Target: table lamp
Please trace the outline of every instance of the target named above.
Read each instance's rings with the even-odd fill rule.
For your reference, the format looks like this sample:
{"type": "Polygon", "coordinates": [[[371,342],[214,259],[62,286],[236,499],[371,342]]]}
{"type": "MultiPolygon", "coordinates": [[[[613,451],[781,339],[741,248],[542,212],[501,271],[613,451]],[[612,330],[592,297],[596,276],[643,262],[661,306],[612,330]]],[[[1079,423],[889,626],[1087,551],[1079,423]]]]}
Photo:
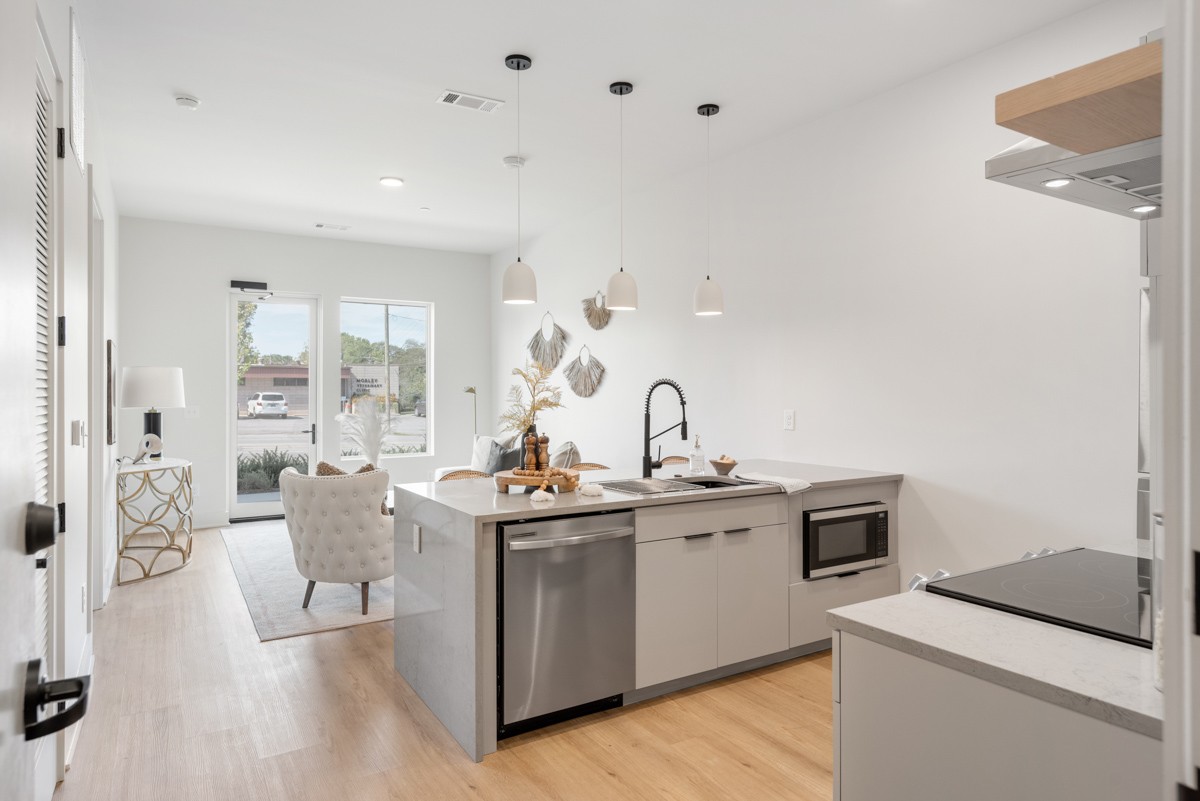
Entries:
{"type": "MultiPolygon", "coordinates": [[[[122,369],[121,398],[122,408],[148,408],[144,415],[144,434],[153,434],[162,438],[161,408],[184,408],[185,402],[182,367],[129,366],[122,369]]],[[[150,454],[150,459],[160,459],[162,453],[150,454]]]]}

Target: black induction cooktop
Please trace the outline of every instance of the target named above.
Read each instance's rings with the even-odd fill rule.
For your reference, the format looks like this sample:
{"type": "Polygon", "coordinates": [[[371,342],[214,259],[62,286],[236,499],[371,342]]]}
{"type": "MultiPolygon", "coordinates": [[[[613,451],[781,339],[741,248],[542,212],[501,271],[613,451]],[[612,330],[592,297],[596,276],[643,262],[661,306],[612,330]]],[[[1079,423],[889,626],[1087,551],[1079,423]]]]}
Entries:
{"type": "Polygon", "coordinates": [[[929,582],[925,588],[930,593],[943,595],[1148,648],[1151,644],[1150,559],[1080,548],[929,582]]]}

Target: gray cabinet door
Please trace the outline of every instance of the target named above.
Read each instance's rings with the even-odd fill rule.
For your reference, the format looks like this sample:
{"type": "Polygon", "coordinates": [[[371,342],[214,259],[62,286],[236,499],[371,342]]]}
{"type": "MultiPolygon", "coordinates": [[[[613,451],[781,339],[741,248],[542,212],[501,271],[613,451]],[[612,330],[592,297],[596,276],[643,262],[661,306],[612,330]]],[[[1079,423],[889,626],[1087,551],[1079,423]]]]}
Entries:
{"type": "Polygon", "coordinates": [[[785,650],[789,645],[788,560],[788,526],[773,525],[720,533],[718,537],[717,625],[718,665],[722,666],[785,650]]]}
{"type": "Polygon", "coordinates": [[[717,667],[717,553],[719,541],[717,535],[701,535],[646,542],[637,544],[636,595],[636,685],[639,689],[717,667]]]}

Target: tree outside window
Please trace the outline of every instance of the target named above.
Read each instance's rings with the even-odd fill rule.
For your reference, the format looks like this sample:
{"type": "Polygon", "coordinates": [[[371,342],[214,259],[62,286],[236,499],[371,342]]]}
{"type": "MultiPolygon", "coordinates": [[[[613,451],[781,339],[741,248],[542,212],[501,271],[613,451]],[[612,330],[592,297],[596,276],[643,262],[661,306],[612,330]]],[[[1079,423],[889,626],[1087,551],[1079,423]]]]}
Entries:
{"type": "MultiPolygon", "coordinates": [[[[341,306],[341,411],[354,411],[361,403],[376,403],[385,420],[388,432],[382,454],[386,456],[428,453],[429,416],[432,411],[427,384],[429,369],[429,325],[431,305],[384,301],[342,301],[341,306]]],[[[357,447],[343,434],[341,440],[341,456],[361,456],[357,447]]]]}

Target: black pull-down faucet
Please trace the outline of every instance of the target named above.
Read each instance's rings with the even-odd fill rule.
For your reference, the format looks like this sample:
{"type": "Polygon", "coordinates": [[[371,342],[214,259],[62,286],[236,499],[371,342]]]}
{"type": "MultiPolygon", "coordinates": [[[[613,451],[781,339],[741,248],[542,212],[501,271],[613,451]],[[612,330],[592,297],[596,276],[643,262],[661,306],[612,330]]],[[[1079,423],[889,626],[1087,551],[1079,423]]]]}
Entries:
{"type": "Polygon", "coordinates": [[[658,460],[652,460],[650,446],[651,441],[677,428],[681,428],[681,439],[686,441],[688,437],[686,415],[686,402],[683,391],[678,383],[673,380],[664,378],[656,381],[651,385],[646,395],[644,421],[644,439],[643,478],[651,478],[652,470],[662,466],[662,462],[658,460]],[[679,396],[682,416],[681,422],[651,436],[651,398],[655,390],[663,384],[672,387],[679,396]]]}

